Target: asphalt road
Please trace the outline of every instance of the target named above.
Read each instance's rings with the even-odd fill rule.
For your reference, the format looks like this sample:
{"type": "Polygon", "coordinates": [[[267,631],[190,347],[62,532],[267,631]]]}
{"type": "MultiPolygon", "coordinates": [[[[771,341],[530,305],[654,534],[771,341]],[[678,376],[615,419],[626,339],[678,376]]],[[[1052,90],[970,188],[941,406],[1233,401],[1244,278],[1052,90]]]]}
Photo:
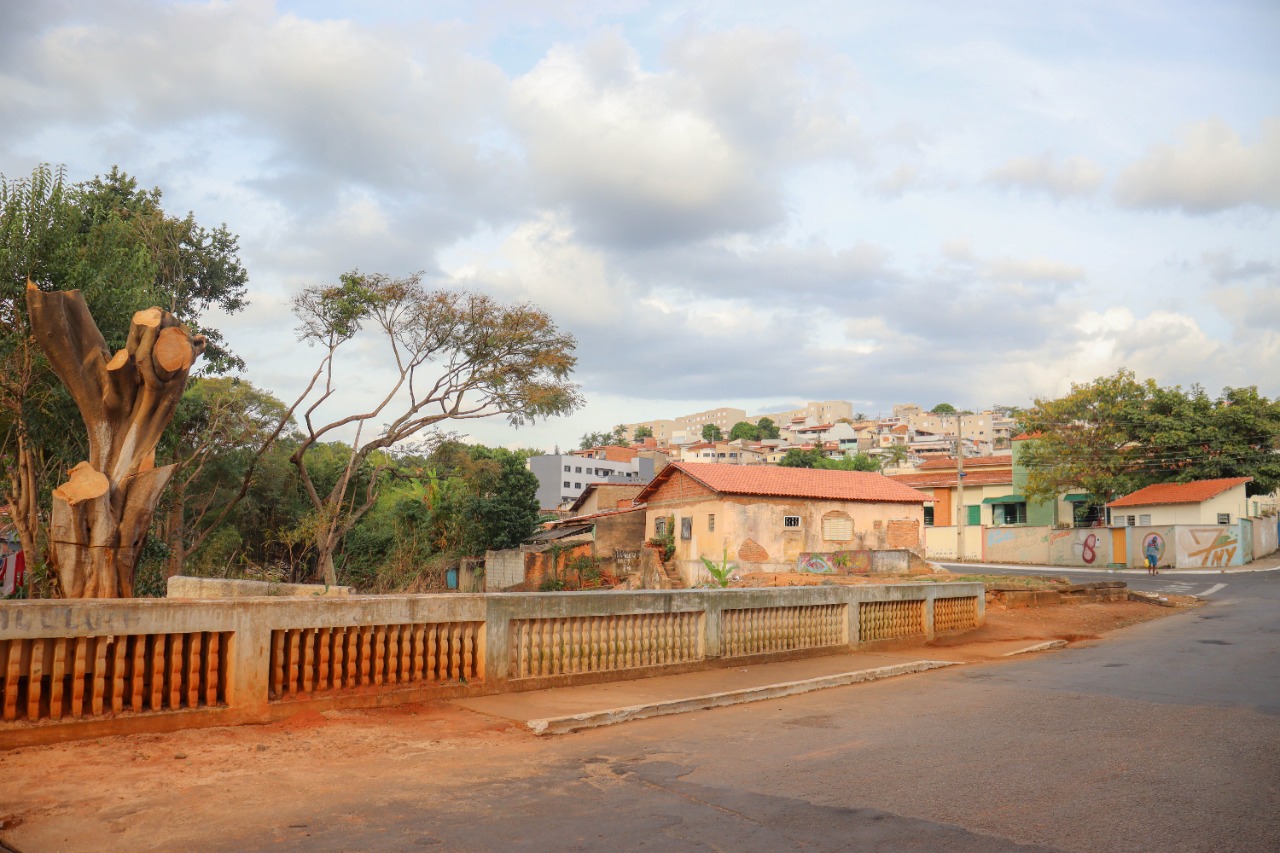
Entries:
{"type": "Polygon", "coordinates": [[[1126,629],[1090,645],[994,664],[970,666],[730,708],[648,720],[515,746],[497,745],[443,779],[409,755],[385,775],[352,779],[340,798],[324,804],[281,797],[279,824],[269,834],[251,827],[219,837],[205,849],[246,850],[859,850],[1276,851],[1280,838],[1280,572],[1203,580],[1204,587],[1226,582],[1203,608],[1126,629]]]}

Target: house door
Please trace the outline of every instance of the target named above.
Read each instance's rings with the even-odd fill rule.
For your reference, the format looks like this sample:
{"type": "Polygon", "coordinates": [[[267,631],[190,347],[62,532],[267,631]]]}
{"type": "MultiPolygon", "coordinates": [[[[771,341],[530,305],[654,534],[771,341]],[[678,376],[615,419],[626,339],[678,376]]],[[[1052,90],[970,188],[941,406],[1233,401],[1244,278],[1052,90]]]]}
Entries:
{"type": "Polygon", "coordinates": [[[1112,562],[1118,564],[1127,565],[1127,529],[1123,527],[1112,528],[1112,562]]]}

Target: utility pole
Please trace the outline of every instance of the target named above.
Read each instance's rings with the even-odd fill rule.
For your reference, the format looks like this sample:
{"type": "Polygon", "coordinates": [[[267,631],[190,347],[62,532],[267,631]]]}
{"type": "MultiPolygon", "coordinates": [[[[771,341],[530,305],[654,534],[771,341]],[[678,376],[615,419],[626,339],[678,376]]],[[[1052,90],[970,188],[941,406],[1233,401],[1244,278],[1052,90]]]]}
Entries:
{"type": "Polygon", "coordinates": [[[964,479],[965,475],[963,466],[964,458],[962,430],[962,414],[957,413],[956,457],[957,467],[957,480],[956,525],[957,530],[956,555],[957,561],[964,561],[964,479]]]}

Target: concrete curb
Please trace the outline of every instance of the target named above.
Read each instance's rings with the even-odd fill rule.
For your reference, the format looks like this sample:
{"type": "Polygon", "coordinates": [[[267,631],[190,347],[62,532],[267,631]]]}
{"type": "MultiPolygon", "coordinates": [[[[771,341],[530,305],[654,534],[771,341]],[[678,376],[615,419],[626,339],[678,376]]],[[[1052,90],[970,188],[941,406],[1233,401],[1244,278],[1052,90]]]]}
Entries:
{"type": "Polygon", "coordinates": [[[859,683],[957,665],[950,661],[921,660],[901,664],[756,687],[592,712],[526,721],[527,728],[537,735],[560,734],[636,720],[784,697],[822,689],[859,683]]]}
{"type": "Polygon", "coordinates": [[[1067,646],[1067,640],[1054,640],[1037,644],[1021,649],[1006,653],[1004,656],[1014,656],[1042,651],[1063,648],[1067,646]]]}
{"type": "MultiPolygon", "coordinates": [[[[1141,576],[1148,575],[1147,570],[1142,568],[1128,569],[1093,568],[1073,566],[1043,566],[1019,564],[1001,564],[970,562],[960,563],[952,561],[935,561],[950,571],[970,569],[1005,569],[1017,571],[1032,571],[1046,575],[1078,574],[1125,575],[1141,576]]],[[[1251,569],[1247,565],[1239,567],[1228,567],[1209,569],[1179,569],[1162,567],[1157,577],[1202,576],[1212,576],[1238,574],[1248,574],[1280,571],[1280,566],[1265,566],[1251,569]]]]}

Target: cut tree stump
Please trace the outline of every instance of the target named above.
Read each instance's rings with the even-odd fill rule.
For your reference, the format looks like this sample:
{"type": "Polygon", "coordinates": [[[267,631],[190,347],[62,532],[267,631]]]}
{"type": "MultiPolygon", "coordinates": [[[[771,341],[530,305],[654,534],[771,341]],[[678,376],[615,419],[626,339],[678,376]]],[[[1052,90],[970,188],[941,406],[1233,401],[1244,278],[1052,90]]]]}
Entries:
{"type": "Polygon", "coordinates": [[[158,501],[173,472],[175,466],[154,467],[155,448],[174,413],[184,391],[190,366],[205,347],[204,336],[193,336],[170,313],[155,307],[135,313],[125,347],[112,356],[79,291],[44,292],[29,283],[25,294],[34,337],[77,404],[89,435],[89,459],[73,468],[67,481],[54,490],[50,529],[50,560],[64,595],[70,598],[132,597],[134,571],[158,501]]]}

